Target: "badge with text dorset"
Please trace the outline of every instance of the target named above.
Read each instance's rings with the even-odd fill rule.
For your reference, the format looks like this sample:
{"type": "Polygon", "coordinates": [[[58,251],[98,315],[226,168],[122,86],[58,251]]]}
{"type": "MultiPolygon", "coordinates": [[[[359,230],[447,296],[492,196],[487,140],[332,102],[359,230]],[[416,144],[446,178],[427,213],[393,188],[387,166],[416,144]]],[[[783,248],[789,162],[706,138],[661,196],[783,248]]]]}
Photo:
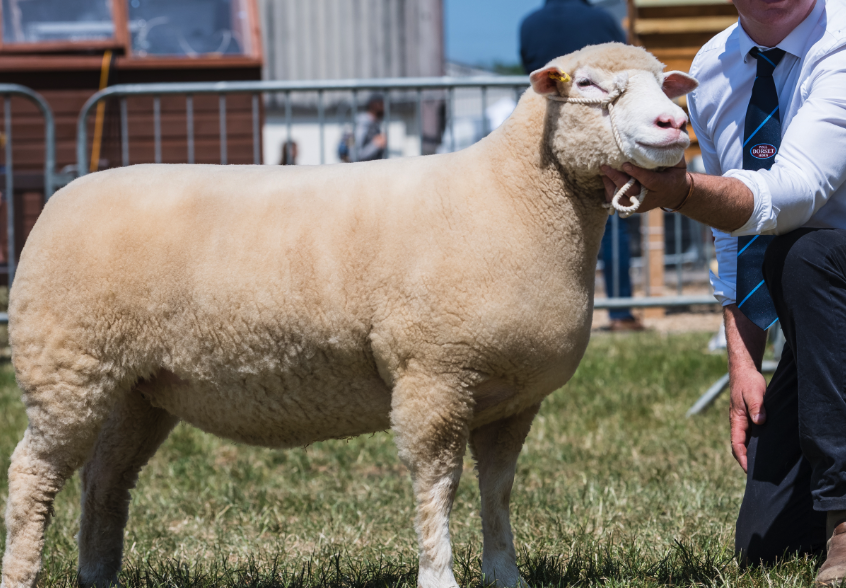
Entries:
{"type": "Polygon", "coordinates": [[[763,143],[753,146],[750,150],[750,154],[754,157],[758,159],[768,159],[774,156],[777,152],[776,147],[770,144],[763,143]]]}

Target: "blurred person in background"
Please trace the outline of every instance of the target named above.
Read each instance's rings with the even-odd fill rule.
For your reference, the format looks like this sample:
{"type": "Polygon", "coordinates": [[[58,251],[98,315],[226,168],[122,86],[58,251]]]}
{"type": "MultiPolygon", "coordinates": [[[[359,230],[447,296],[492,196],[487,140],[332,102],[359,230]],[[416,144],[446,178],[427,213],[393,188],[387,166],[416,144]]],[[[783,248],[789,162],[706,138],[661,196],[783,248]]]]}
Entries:
{"type": "MultiPolygon", "coordinates": [[[[621,27],[610,14],[601,8],[592,6],[585,0],[547,0],[545,5],[527,16],[520,27],[520,52],[523,66],[527,74],[543,67],[554,58],[579,50],[586,46],[610,42],[626,43],[626,36],[621,27]]],[[[619,297],[631,297],[629,219],[619,218],[617,222],[618,262],[619,284],[614,283],[613,220],[609,216],[602,242],[603,272],[606,294],[610,299],[616,292],[619,297]]],[[[609,310],[610,330],[615,331],[643,330],[643,324],[633,316],[629,308],[609,310]]]]}
{"type": "Polygon", "coordinates": [[[366,110],[358,115],[356,121],[355,143],[356,147],[356,161],[368,161],[382,159],[385,155],[387,143],[387,136],[382,132],[381,125],[385,111],[383,95],[379,94],[372,94],[368,100],[366,110]]]}
{"type": "Polygon", "coordinates": [[[282,145],[281,155],[279,165],[296,165],[296,161],[298,154],[298,147],[296,142],[292,140],[287,140],[282,145]]]}

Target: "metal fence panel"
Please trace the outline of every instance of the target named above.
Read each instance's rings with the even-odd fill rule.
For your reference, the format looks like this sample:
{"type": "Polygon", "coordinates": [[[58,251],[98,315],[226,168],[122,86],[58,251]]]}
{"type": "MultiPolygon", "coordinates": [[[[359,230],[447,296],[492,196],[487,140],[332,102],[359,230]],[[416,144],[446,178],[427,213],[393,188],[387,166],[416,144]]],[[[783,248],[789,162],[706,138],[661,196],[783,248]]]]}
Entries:
{"type": "MultiPolygon", "coordinates": [[[[35,105],[44,117],[45,131],[44,193],[45,201],[52,197],[54,184],[55,152],[55,126],[53,112],[46,100],[39,94],[24,86],[16,84],[0,84],[0,94],[4,99],[4,129],[6,134],[5,151],[5,192],[3,196],[6,200],[7,210],[8,284],[12,285],[16,268],[16,251],[17,247],[15,231],[14,186],[14,180],[12,120],[12,108],[11,97],[16,96],[23,97],[35,105]]],[[[0,313],[0,322],[7,322],[8,318],[4,313],[0,313]]]]}

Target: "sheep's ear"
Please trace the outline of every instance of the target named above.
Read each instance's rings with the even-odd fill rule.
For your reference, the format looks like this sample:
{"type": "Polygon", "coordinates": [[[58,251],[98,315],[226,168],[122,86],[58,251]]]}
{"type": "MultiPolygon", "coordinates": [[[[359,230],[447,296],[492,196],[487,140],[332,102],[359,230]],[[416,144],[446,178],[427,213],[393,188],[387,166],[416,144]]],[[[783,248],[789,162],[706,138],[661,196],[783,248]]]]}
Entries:
{"type": "Polygon", "coordinates": [[[557,93],[557,82],[565,83],[570,82],[570,76],[565,72],[561,71],[558,67],[552,66],[533,71],[530,75],[530,80],[533,90],[540,95],[545,95],[557,93]]]}
{"type": "Polygon", "coordinates": [[[688,74],[678,71],[671,71],[663,74],[663,79],[662,88],[665,94],[671,99],[677,98],[686,94],[692,91],[698,87],[698,81],[688,74]]]}

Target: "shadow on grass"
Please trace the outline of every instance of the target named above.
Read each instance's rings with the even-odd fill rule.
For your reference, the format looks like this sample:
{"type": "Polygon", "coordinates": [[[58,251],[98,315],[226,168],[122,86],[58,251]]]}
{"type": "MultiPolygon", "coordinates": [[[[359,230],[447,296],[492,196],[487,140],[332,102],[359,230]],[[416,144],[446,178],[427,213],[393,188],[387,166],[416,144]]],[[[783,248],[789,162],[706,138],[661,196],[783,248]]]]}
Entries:
{"type": "Polygon", "coordinates": [[[728,568],[733,565],[734,558],[717,549],[698,552],[692,548],[676,541],[673,549],[657,561],[647,556],[637,547],[628,548],[611,545],[594,549],[578,549],[570,555],[552,555],[545,553],[534,555],[523,553],[521,571],[525,580],[532,586],[555,587],[603,584],[613,581],[626,584],[636,581],[643,583],[669,586],[720,585],[729,573],[728,568]]]}
{"type": "MultiPolygon", "coordinates": [[[[523,553],[520,558],[521,576],[534,588],[552,588],[578,586],[750,586],[767,585],[769,574],[792,579],[789,585],[810,586],[817,561],[812,558],[795,558],[769,570],[740,571],[732,557],[719,547],[693,547],[676,541],[673,548],[659,557],[650,557],[637,546],[614,545],[581,547],[570,554],[523,553]]],[[[190,564],[182,561],[153,559],[127,562],[121,575],[122,587],[127,588],[384,588],[416,587],[417,583],[417,562],[381,557],[375,560],[356,561],[344,552],[313,556],[299,566],[286,562],[283,555],[254,557],[231,564],[223,554],[210,563],[190,564]]],[[[482,588],[480,555],[471,549],[457,554],[454,569],[460,586],[482,588]]],[[[75,588],[77,571],[66,562],[48,561],[38,586],[54,588],[75,588]]]]}

